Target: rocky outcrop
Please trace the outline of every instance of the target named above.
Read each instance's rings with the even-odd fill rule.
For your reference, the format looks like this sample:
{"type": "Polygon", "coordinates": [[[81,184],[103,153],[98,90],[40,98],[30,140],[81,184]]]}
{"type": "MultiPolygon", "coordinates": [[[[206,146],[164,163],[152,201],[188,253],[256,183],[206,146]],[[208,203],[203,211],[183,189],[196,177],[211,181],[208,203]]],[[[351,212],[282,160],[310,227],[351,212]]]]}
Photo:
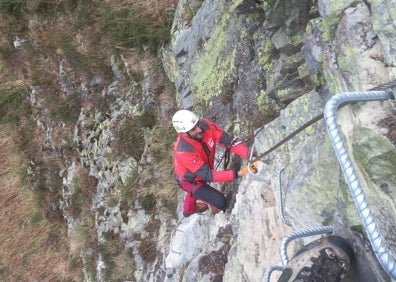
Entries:
{"type": "MultiPolygon", "coordinates": [[[[255,139],[250,139],[259,156],[316,116],[320,116],[326,103],[331,96],[341,92],[367,90],[395,79],[394,51],[391,46],[396,37],[394,21],[390,17],[393,7],[390,1],[321,1],[228,1],[204,2],[198,5],[189,1],[179,1],[179,16],[175,19],[172,47],[175,57],[172,72],[177,89],[180,108],[193,108],[240,135],[255,130],[255,139]],[[197,12],[188,18],[185,13],[192,10],[197,12]]],[[[269,154],[263,156],[259,175],[246,177],[239,184],[233,209],[224,215],[205,215],[184,219],[177,229],[194,230],[194,234],[208,234],[192,241],[184,251],[191,253],[192,244],[198,244],[193,258],[182,257],[183,251],[169,253],[165,264],[174,270],[167,280],[200,281],[211,281],[222,278],[226,281],[261,281],[267,268],[280,262],[278,251],[280,239],[292,231],[332,224],[335,233],[348,239],[357,254],[358,269],[353,279],[365,282],[368,276],[374,281],[388,281],[389,277],[377,262],[373,252],[364,247],[368,244],[361,221],[328,137],[323,119],[319,120],[269,154]],[[229,250],[222,271],[209,268],[200,268],[211,253],[212,257],[225,250],[229,250]],[[285,216],[292,225],[287,227],[279,218],[279,184],[283,190],[285,216]],[[223,229],[230,225],[232,230],[226,240],[214,231],[223,229]],[[281,169],[285,170],[279,183],[281,169]],[[363,266],[370,265],[370,272],[363,266]]],[[[391,187],[395,187],[394,138],[395,101],[364,102],[344,107],[338,112],[338,121],[371,206],[391,252],[394,257],[395,203],[391,187]]],[[[291,249],[296,250],[315,238],[308,237],[295,243],[291,249]]],[[[177,241],[182,237],[189,234],[179,233],[177,241]]]]}
{"type": "MultiPolygon", "coordinates": [[[[389,277],[376,260],[328,136],[322,115],[325,103],[339,92],[367,90],[396,79],[396,24],[392,16],[396,12],[393,0],[352,1],[310,0],[275,1],[253,0],[179,0],[172,28],[171,42],[160,51],[161,67],[155,59],[124,48],[110,58],[111,74],[107,79],[98,75],[89,80],[80,79],[65,60],[59,60],[55,74],[62,104],[57,109],[67,111],[71,118],[66,122],[52,120],[46,107],[46,100],[55,98],[38,86],[31,86],[29,92],[37,133],[46,154],[57,160],[49,172],[63,180],[59,200],[47,204],[52,209],[59,209],[68,226],[68,236],[78,242],[78,254],[82,261],[85,281],[261,281],[268,267],[280,263],[279,246],[281,239],[292,231],[332,224],[335,233],[347,239],[355,250],[357,268],[352,281],[389,281],[389,277]],[[261,160],[258,174],[247,176],[234,184],[215,184],[230,198],[229,209],[215,216],[208,212],[183,219],[181,209],[184,194],[174,183],[172,167],[172,146],[176,136],[169,121],[177,108],[189,108],[218,123],[231,133],[245,138],[248,145],[254,147],[261,160]],[[266,152],[315,117],[317,121],[270,152],[266,152]],[[79,239],[79,233],[88,234],[84,241],[79,239]],[[282,222],[281,211],[290,224],[282,222]],[[280,210],[281,196],[285,206],[280,210]],[[164,77],[162,66],[171,83],[164,77]]],[[[344,106],[338,112],[338,122],[371,207],[393,256],[395,252],[395,214],[396,106],[394,101],[372,102],[344,106]]],[[[309,237],[292,243],[289,249],[291,255],[314,238],[309,237]]],[[[31,162],[28,173],[34,178],[38,175],[40,163],[31,162]]],[[[15,48],[22,48],[26,41],[17,39],[15,48]]],[[[47,192],[56,192],[53,186],[47,186],[47,192]]]]}

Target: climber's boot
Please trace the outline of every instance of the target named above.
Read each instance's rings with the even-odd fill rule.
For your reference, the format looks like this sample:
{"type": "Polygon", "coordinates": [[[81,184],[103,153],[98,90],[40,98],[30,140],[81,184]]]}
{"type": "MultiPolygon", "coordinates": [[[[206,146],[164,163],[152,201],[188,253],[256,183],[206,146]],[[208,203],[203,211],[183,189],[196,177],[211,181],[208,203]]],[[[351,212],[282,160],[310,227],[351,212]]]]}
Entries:
{"type": "Polygon", "coordinates": [[[200,202],[197,202],[195,206],[195,213],[201,213],[207,210],[208,210],[208,205],[205,204],[200,202]]]}

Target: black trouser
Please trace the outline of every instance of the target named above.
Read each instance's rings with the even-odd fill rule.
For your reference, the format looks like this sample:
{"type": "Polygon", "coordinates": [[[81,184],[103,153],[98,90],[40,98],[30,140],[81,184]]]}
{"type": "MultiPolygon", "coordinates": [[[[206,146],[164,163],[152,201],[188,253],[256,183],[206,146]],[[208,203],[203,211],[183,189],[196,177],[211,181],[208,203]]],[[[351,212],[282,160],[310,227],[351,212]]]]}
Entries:
{"type": "Polygon", "coordinates": [[[224,211],[226,210],[227,202],[226,197],[221,192],[207,184],[206,182],[190,182],[186,180],[183,180],[176,176],[176,180],[178,184],[183,190],[187,192],[187,195],[186,195],[183,209],[187,214],[191,214],[195,212],[195,203],[197,199],[207,204],[215,207],[219,209],[224,211]]]}
{"type": "Polygon", "coordinates": [[[226,198],[223,193],[222,193],[216,189],[205,183],[205,184],[200,187],[193,194],[194,197],[208,204],[216,207],[221,210],[225,211],[226,210],[227,202],[226,198]]]}

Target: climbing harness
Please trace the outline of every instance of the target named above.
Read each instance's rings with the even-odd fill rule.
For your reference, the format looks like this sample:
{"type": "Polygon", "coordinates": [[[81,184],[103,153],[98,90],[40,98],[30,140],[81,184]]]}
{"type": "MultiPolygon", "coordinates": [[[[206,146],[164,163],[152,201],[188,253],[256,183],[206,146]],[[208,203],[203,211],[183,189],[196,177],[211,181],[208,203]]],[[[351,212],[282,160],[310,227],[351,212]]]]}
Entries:
{"type": "Polygon", "coordinates": [[[226,170],[230,161],[230,148],[226,148],[224,152],[224,160],[223,169],[226,170]]]}
{"type": "Polygon", "coordinates": [[[231,145],[225,148],[223,152],[216,160],[215,170],[219,169],[218,168],[224,159],[223,169],[226,170],[229,164],[230,160],[230,156],[231,156],[230,152],[230,148],[233,146],[237,145],[243,141],[238,137],[236,136],[232,138],[231,145]]]}

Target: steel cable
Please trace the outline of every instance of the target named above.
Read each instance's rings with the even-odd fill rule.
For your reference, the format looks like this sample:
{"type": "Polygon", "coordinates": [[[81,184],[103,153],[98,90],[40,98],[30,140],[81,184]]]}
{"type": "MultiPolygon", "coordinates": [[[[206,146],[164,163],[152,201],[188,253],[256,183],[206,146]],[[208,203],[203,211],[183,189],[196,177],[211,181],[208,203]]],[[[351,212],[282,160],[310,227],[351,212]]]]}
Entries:
{"type": "Polygon", "coordinates": [[[339,106],[344,103],[356,101],[368,101],[394,99],[393,91],[387,91],[346,92],[333,96],[326,104],[324,114],[327,130],[334,150],[353,198],[363,224],[374,251],[380,263],[386,272],[394,279],[396,279],[396,263],[393,257],[392,257],[373,215],[352,163],[343,140],[336,118],[336,113],[339,106]]]}

